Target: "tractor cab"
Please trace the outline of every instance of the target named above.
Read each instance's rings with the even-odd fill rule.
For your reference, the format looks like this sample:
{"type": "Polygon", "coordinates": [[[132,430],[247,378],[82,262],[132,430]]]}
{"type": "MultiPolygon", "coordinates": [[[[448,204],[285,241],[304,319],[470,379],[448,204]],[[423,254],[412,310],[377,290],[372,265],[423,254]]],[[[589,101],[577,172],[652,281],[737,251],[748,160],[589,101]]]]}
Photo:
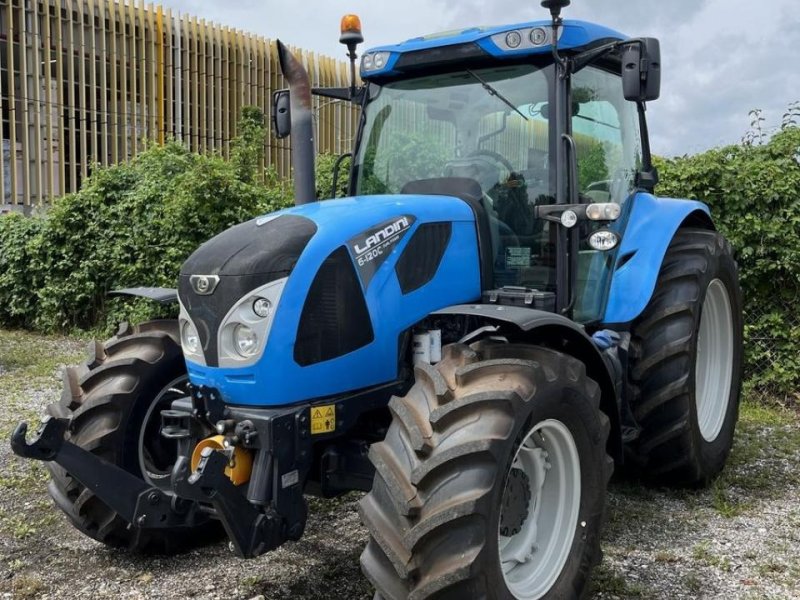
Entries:
{"type": "MultiPolygon", "coordinates": [[[[441,48],[401,52],[393,67],[375,68],[376,60],[386,65],[394,53],[388,50],[370,51],[362,61],[362,76],[367,79],[364,102],[364,124],[353,166],[351,188],[352,194],[407,194],[409,190],[422,191],[421,180],[437,186],[437,192],[457,195],[467,179],[479,195],[478,210],[488,222],[485,260],[491,261],[489,288],[522,287],[557,294],[557,231],[561,224],[535,217],[535,207],[556,204],[558,145],[555,118],[556,68],[549,47],[543,47],[551,30],[543,24],[534,24],[482,35],[513,57],[485,55],[475,42],[457,44],[449,51],[473,56],[471,63],[441,64],[441,48]],[[521,45],[526,38],[527,48],[521,51],[510,48],[521,45]]],[[[627,197],[638,188],[637,174],[642,171],[643,153],[637,105],[624,98],[618,52],[572,74],[565,131],[574,142],[578,202],[612,204],[624,208],[627,197]]],[[[574,315],[581,322],[600,319],[615,249],[593,248],[588,241],[601,222],[585,222],[580,237],[574,315]]],[[[566,22],[566,31],[586,31],[585,24],[566,22]]]]}
{"type": "MultiPolygon", "coordinates": [[[[483,290],[490,290],[493,298],[535,291],[539,307],[560,312],[581,323],[599,322],[603,316],[613,267],[625,223],[627,199],[638,190],[651,191],[655,183],[646,136],[643,101],[657,98],[660,60],[657,40],[631,40],[618,32],[586,22],[558,20],[492,27],[479,27],[415,38],[399,44],[374,48],[364,53],[360,63],[361,87],[352,86],[346,95],[363,109],[350,175],[349,191],[352,196],[425,193],[460,197],[472,205],[478,226],[483,290]],[[578,205],[577,212],[562,205],[578,205]]],[[[343,29],[358,27],[351,16],[344,18],[343,29]]],[[[352,38],[345,32],[352,61],[356,59],[352,38]]],[[[336,95],[333,90],[313,90],[320,95],[336,95]]]]}

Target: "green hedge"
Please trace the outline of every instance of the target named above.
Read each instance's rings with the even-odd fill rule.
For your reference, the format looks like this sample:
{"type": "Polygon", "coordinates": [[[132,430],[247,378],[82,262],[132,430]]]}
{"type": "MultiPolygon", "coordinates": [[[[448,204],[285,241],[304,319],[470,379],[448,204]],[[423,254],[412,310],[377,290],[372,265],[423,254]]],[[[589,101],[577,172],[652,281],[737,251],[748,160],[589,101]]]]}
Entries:
{"type": "Polygon", "coordinates": [[[46,331],[99,328],[108,332],[119,320],[139,320],[163,315],[161,309],[147,302],[107,298],[107,292],[114,288],[145,285],[173,287],[181,264],[194,249],[217,233],[252,216],[280,208],[291,202],[291,188],[278,182],[273,171],[262,175],[257,170],[264,141],[263,115],[256,109],[246,109],[239,124],[240,136],[233,142],[231,160],[193,153],[178,143],[152,146],[129,162],[94,170],[79,192],[59,199],[40,217],[24,218],[16,214],[0,218],[0,325],[46,331]]]}
{"type": "Polygon", "coordinates": [[[661,181],[657,189],[658,195],[682,198],[696,198],[708,202],[719,230],[731,241],[736,253],[745,301],[746,375],[751,386],[788,397],[796,394],[800,386],[800,288],[800,128],[788,125],[763,145],[745,144],[714,149],[699,155],[656,161],[661,181]]]}
{"type": "MultiPolygon", "coordinates": [[[[108,290],[139,286],[174,286],[181,264],[198,246],[220,232],[247,219],[291,205],[294,196],[291,181],[281,181],[274,170],[258,171],[266,135],[262,111],[252,107],[244,108],[236,139],[232,141],[230,161],[216,155],[194,154],[175,141],[162,146],[153,145],[127,163],[95,168],[78,193],[59,198],[43,215],[27,218],[14,214],[0,217],[0,326],[26,328],[47,332],[98,329],[107,334],[124,319],[135,322],[171,314],[175,308],[154,306],[150,301],[107,297],[108,290]]],[[[329,197],[335,156],[321,155],[317,160],[318,196],[329,197]]],[[[344,161],[338,192],[343,195],[349,161],[344,161]]]]}
{"type": "MultiPolygon", "coordinates": [[[[14,215],[0,217],[0,325],[45,331],[99,328],[108,332],[119,320],[140,320],[160,315],[162,310],[145,301],[108,299],[106,293],[113,288],[146,285],[173,286],[182,261],[200,244],[231,225],[291,204],[291,182],[279,180],[274,171],[257,172],[265,133],[262,114],[256,109],[245,109],[229,162],[218,156],[193,154],[177,143],[151,147],[128,163],[96,169],[79,192],[58,200],[44,216],[30,218],[14,215]]],[[[766,144],[731,146],[688,157],[657,161],[661,179],[659,195],[702,199],[711,205],[717,225],[736,247],[746,304],[747,366],[752,385],[788,395],[800,388],[800,319],[796,315],[800,290],[800,129],[789,125],[766,144]]],[[[332,185],[333,156],[320,156],[317,161],[318,195],[327,199],[332,185]]],[[[339,193],[343,194],[349,160],[340,174],[339,193]]]]}

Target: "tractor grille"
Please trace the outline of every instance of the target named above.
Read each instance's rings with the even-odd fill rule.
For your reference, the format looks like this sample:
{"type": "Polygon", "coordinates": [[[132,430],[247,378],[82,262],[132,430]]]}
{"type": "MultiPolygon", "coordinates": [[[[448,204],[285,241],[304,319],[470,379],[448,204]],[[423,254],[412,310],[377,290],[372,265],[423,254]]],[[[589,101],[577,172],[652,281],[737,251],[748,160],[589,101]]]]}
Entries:
{"type": "Polygon", "coordinates": [[[331,254],[323,263],[312,284],[305,302],[299,325],[294,351],[294,359],[300,366],[308,366],[346,354],[373,342],[374,334],[365,299],[352,261],[346,247],[342,246],[331,254]]]}

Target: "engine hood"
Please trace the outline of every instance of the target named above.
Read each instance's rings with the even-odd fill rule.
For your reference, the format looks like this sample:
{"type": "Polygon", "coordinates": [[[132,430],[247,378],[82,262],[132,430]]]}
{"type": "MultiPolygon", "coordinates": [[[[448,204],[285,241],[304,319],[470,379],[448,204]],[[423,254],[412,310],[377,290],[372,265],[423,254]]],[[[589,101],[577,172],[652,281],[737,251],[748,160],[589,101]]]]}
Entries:
{"type": "MultiPolygon", "coordinates": [[[[283,396],[281,404],[306,396],[305,385],[317,393],[334,393],[341,382],[312,379],[312,372],[342,356],[370,355],[368,362],[376,362],[375,369],[365,371],[366,378],[383,380],[395,370],[399,334],[435,309],[480,298],[480,274],[473,208],[456,197],[424,195],[358,196],[311,203],[265,215],[225,231],[199,248],[183,265],[178,291],[182,306],[194,323],[202,343],[205,367],[225,366],[222,334],[227,326],[226,316],[254,291],[273,281],[284,280],[267,339],[254,361],[237,369],[236,381],[242,383],[250,376],[272,385],[272,394],[285,387],[278,382],[295,372],[291,397],[283,396]]],[[[203,378],[190,362],[190,375],[197,383],[225,387],[224,378],[213,369],[203,369],[203,378]]],[[[275,400],[239,397],[237,403],[280,403],[275,400]]]]}

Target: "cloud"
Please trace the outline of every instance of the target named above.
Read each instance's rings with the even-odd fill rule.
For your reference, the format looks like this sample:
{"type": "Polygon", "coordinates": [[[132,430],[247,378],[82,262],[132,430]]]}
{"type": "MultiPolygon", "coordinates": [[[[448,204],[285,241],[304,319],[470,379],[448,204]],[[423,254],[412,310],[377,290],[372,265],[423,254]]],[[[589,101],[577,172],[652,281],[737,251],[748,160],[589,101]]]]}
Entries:
{"type": "MultiPolygon", "coordinates": [[[[800,15],[795,0],[637,0],[576,0],[563,12],[566,17],[598,22],[633,36],[652,36],[661,39],[663,66],[662,97],[649,106],[648,115],[653,151],[665,155],[692,153],[712,146],[739,141],[749,126],[748,110],[761,107],[770,123],[777,124],[789,103],[800,98],[800,15]]],[[[271,0],[163,0],[168,7],[269,37],[344,59],[344,50],[338,43],[338,22],[343,13],[352,12],[361,15],[368,46],[395,42],[426,33],[481,24],[513,23],[549,17],[536,0],[525,2],[511,0],[405,0],[397,5],[364,0],[308,0],[302,3],[271,0]]]]}

